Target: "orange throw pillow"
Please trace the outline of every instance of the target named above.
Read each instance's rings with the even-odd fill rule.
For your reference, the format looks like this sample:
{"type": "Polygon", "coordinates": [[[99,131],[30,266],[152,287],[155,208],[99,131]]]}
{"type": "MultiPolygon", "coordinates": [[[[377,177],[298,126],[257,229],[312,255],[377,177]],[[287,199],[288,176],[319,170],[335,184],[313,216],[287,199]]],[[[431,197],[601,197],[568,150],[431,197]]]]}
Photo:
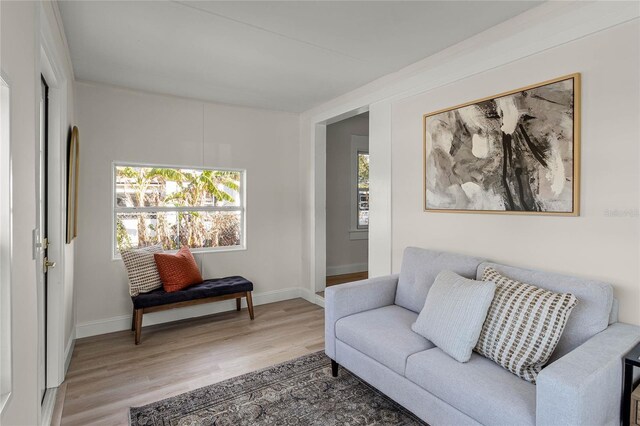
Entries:
{"type": "Polygon", "coordinates": [[[195,260],[192,254],[187,246],[183,246],[176,254],[159,253],[155,253],[154,257],[165,292],[174,292],[202,282],[204,282],[195,260]]]}

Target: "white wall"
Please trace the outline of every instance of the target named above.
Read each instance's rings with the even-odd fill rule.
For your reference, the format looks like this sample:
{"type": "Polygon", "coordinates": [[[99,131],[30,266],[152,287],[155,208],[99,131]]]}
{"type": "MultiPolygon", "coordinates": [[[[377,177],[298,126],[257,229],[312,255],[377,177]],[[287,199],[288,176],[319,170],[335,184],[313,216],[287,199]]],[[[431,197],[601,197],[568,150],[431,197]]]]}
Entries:
{"type": "Polygon", "coordinates": [[[353,198],[351,178],[352,171],[351,136],[356,135],[369,136],[369,118],[367,112],[327,126],[326,135],[326,250],[327,275],[333,275],[367,270],[368,254],[368,239],[356,240],[350,239],[352,209],[351,202],[353,198]]]}
{"type": "MultiPolygon", "coordinates": [[[[640,2],[545,2],[539,6],[441,52],[305,112],[300,116],[301,160],[301,186],[307,195],[303,217],[306,231],[303,236],[303,273],[310,278],[310,289],[316,285],[316,258],[324,252],[315,217],[318,213],[317,148],[325,143],[317,128],[360,109],[368,108],[370,112],[370,174],[372,189],[382,188],[378,194],[371,193],[370,211],[372,228],[369,234],[369,262],[374,276],[398,271],[404,246],[415,245],[484,255],[499,261],[603,279],[612,283],[621,302],[621,320],[640,325],[640,287],[638,257],[638,179],[638,87],[638,50],[640,2]],[[436,104],[445,107],[571,72],[583,72],[583,125],[582,216],[575,218],[445,215],[437,220],[422,212],[421,115],[435,109],[436,104]],[[531,225],[558,243],[552,232],[563,236],[562,245],[540,255],[541,243],[531,243],[539,260],[493,243],[482,245],[468,235],[468,225],[483,224],[496,232],[504,228],[520,236],[533,234],[526,229],[531,225]],[[631,208],[633,217],[621,218],[605,217],[605,210],[631,208]],[[603,148],[613,143],[610,132],[617,136],[616,142],[628,151],[621,155],[603,148]],[[464,224],[451,229],[436,229],[434,219],[443,225],[464,224]],[[613,114],[620,101],[630,109],[613,114]],[[578,46],[581,56],[562,46],[578,46]],[[393,191],[384,188],[383,182],[393,182],[393,191]],[[609,163],[608,167],[598,161],[598,154],[609,163]],[[582,38],[592,43],[589,49],[582,38]],[[532,70],[521,64],[536,66],[532,70]],[[615,65],[606,66],[608,59],[615,65]]],[[[505,232],[497,241],[505,243],[505,232]]]]}
{"type": "Polygon", "coordinates": [[[638,214],[640,183],[639,161],[640,73],[639,41],[640,27],[637,20],[425,93],[394,103],[392,109],[393,270],[399,271],[403,249],[409,245],[470,254],[518,266],[537,268],[605,280],[614,285],[616,297],[620,300],[620,317],[622,321],[639,323],[640,277],[638,268],[640,231],[638,214]],[[582,72],[582,134],[581,213],[579,218],[559,217],[471,214],[440,214],[423,212],[422,114],[574,72],[582,72]],[[618,211],[626,216],[611,216],[607,211],[618,211]]]}
{"type": "MultiPolygon", "coordinates": [[[[242,275],[255,283],[254,302],[258,304],[302,295],[300,247],[301,235],[301,198],[298,189],[298,116],[293,114],[212,104],[180,98],[156,95],[101,85],[78,83],[76,87],[76,101],[79,126],[82,132],[79,231],[75,272],[77,305],[77,337],[129,328],[132,307],[123,262],[111,260],[111,169],[113,161],[127,161],[140,163],[242,168],[247,170],[247,251],[209,253],[198,255],[205,278],[242,275]]],[[[206,305],[146,315],[145,324],[232,309],[233,302],[206,305]]]]}

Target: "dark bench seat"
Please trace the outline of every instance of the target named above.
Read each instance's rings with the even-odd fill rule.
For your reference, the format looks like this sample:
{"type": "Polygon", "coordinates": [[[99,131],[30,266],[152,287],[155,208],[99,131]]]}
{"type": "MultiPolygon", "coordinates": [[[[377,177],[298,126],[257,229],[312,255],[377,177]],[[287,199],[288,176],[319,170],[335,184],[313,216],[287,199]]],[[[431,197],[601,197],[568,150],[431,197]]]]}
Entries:
{"type": "Polygon", "coordinates": [[[240,276],[233,276],[222,278],[205,280],[201,283],[176,292],[167,292],[163,289],[159,289],[132,297],[133,309],[132,331],[135,331],[135,345],[139,344],[140,340],[143,314],[182,307],[191,306],[199,304],[232,299],[236,299],[236,308],[239,312],[241,305],[241,298],[245,296],[251,320],[254,319],[253,307],[251,293],[253,289],[253,283],[240,276]]]}

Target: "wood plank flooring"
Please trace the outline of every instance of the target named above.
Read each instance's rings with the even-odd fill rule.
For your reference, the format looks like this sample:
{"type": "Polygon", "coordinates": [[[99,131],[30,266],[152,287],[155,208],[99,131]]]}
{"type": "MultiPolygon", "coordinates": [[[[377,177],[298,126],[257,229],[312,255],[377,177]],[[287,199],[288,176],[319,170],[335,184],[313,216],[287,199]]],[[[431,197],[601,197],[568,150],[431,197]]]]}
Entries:
{"type": "Polygon", "coordinates": [[[324,309],[302,299],[294,299],[255,307],[255,320],[250,322],[247,310],[226,312],[205,317],[143,328],[141,344],[135,347],[132,332],[126,331],[77,340],[66,380],[62,385],[66,387],[61,419],[61,425],[128,425],[128,407],[143,405],[295,358],[324,348],[324,309]]]}
{"type": "MultiPolygon", "coordinates": [[[[364,272],[359,272],[347,274],[328,276],[326,278],[326,287],[355,281],[364,280],[368,278],[368,271],[362,271],[364,272]]],[[[323,297],[324,297],[324,291],[315,293],[323,297]]]]}
{"type": "Polygon", "coordinates": [[[326,286],[328,287],[334,285],[355,281],[364,280],[368,278],[368,271],[362,271],[364,272],[359,272],[347,274],[330,276],[327,276],[326,281],[326,286]]]}

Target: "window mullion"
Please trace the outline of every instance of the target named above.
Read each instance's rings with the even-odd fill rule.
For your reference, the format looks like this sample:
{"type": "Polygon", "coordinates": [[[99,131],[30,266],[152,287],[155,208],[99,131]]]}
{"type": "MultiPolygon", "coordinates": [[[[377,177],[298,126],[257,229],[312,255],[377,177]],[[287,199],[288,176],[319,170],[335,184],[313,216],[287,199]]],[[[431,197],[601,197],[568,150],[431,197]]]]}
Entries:
{"type": "Polygon", "coordinates": [[[187,212],[210,211],[244,211],[243,206],[206,206],[184,207],[155,206],[154,206],[146,206],[142,207],[116,207],[115,211],[119,213],[151,212],[187,212]]]}

